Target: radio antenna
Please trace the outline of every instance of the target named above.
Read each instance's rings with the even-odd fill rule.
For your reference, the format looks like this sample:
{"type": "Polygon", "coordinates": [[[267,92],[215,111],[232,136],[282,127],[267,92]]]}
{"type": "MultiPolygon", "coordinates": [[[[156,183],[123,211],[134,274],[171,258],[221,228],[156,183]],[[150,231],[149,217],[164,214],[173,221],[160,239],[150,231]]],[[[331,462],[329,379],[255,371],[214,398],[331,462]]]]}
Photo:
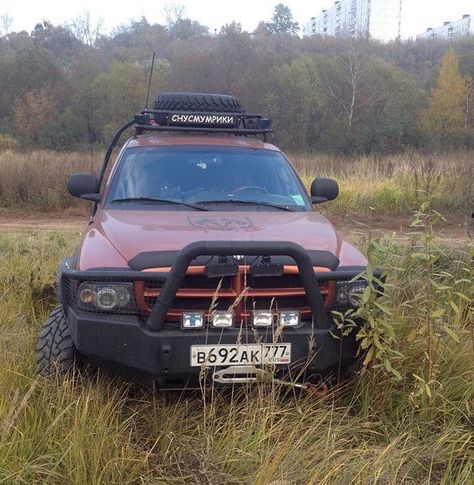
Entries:
{"type": "Polygon", "coordinates": [[[146,98],[145,109],[148,109],[149,100],[151,85],[154,69],[155,56],[155,52],[153,52],[152,59],[151,67],[150,72],[148,85],[147,94],[146,98]]]}

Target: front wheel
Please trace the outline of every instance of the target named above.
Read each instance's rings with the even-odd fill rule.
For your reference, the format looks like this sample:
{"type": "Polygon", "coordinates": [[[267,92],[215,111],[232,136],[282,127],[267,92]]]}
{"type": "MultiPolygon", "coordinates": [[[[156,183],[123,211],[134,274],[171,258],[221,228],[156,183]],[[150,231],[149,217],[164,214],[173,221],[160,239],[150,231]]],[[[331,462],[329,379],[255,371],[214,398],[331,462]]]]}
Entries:
{"type": "Polygon", "coordinates": [[[65,375],[73,370],[75,366],[78,354],[73,342],[62,307],[60,304],[51,312],[43,325],[38,337],[36,348],[36,368],[38,373],[42,375],[49,376],[57,372],[61,375],[65,375]]]}

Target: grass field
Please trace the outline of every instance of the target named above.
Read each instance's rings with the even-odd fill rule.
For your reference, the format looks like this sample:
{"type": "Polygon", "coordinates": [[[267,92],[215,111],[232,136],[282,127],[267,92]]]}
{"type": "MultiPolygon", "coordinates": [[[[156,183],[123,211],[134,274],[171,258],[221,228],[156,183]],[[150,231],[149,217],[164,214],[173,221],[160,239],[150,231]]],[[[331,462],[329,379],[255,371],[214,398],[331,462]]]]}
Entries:
{"type": "MultiPolygon", "coordinates": [[[[405,154],[380,158],[368,157],[353,158],[327,155],[289,155],[308,187],[315,176],[327,176],[336,178],[341,186],[339,198],[333,203],[321,206],[323,211],[335,214],[409,216],[417,209],[426,192],[432,194],[433,208],[445,214],[470,215],[474,207],[474,153],[461,151],[443,155],[405,154]]],[[[66,153],[42,151],[22,152],[3,150],[0,154],[0,207],[56,211],[70,207],[86,207],[85,203],[68,196],[65,189],[67,178],[71,173],[89,171],[98,172],[102,153],[97,151],[66,153]]]]}
{"type": "Polygon", "coordinates": [[[0,483],[95,484],[170,484],[174,483],[243,484],[471,484],[474,471],[474,387],[474,353],[472,248],[449,248],[432,239],[434,211],[426,210],[417,215],[421,233],[411,235],[407,244],[399,245],[388,239],[370,242],[361,238],[357,243],[376,265],[384,265],[388,276],[386,294],[379,309],[369,303],[365,310],[375,317],[363,340],[373,356],[364,372],[319,400],[263,385],[236,390],[234,395],[214,393],[158,395],[106,376],[47,381],[34,376],[34,339],[43,319],[55,304],[55,272],[60,256],[70,254],[80,235],[72,231],[0,233],[0,321],[2,349],[0,356],[0,483]]]}

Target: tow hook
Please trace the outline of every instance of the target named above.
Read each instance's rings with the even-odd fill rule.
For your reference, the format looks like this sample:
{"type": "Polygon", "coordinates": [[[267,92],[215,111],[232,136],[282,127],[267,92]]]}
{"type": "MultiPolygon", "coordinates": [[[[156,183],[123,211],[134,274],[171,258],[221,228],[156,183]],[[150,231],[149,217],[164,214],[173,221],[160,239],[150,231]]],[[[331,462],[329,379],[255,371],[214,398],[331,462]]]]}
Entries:
{"type": "Polygon", "coordinates": [[[328,387],[326,383],[322,383],[318,385],[307,382],[301,383],[297,383],[289,381],[284,381],[279,379],[273,378],[270,382],[300,389],[306,392],[310,396],[316,399],[322,398],[326,395],[328,391],[328,387]]]}
{"type": "Polygon", "coordinates": [[[213,376],[213,380],[221,384],[238,383],[236,384],[258,382],[265,382],[277,384],[303,390],[312,397],[319,399],[328,393],[328,387],[326,383],[321,383],[319,386],[308,382],[300,383],[282,380],[274,377],[273,373],[251,366],[235,366],[214,372],[213,376]]]}
{"type": "Polygon", "coordinates": [[[304,385],[304,389],[308,394],[310,396],[316,399],[319,399],[323,397],[327,394],[329,389],[327,384],[323,382],[321,384],[317,385],[310,383],[305,383],[304,385]]]}

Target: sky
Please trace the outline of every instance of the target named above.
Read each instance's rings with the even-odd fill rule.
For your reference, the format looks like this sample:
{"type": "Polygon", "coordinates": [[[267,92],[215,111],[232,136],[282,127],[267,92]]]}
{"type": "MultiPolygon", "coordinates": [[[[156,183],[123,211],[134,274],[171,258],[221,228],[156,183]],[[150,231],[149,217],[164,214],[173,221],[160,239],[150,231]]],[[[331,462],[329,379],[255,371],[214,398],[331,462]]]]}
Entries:
{"type": "MultiPolygon", "coordinates": [[[[31,31],[36,23],[42,20],[48,20],[55,24],[63,24],[89,10],[93,18],[103,18],[105,31],[109,32],[118,25],[127,24],[130,19],[138,19],[145,15],[150,23],[165,23],[165,5],[175,3],[185,6],[185,15],[206,25],[213,31],[234,20],[242,24],[244,30],[253,31],[260,20],[269,21],[274,7],[280,1],[290,7],[296,21],[303,25],[313,16],[318,15],[322,9],[327,8],[333,4],[335,0],[235,0],[231,1],[217,0],[177,0],[173,2],[161,0],[135,0],[131,1],[119,0],[26,0],[14,2],[0,1],[0,16],[6,13],[14,19],[10,31],[24,30],[31,31]]],[[[402,0],[402,38],[414,37],[429,27],[437,27],[445,21],[460,19],[464,13],[474,15],[474,0],[402,0]]]]}

